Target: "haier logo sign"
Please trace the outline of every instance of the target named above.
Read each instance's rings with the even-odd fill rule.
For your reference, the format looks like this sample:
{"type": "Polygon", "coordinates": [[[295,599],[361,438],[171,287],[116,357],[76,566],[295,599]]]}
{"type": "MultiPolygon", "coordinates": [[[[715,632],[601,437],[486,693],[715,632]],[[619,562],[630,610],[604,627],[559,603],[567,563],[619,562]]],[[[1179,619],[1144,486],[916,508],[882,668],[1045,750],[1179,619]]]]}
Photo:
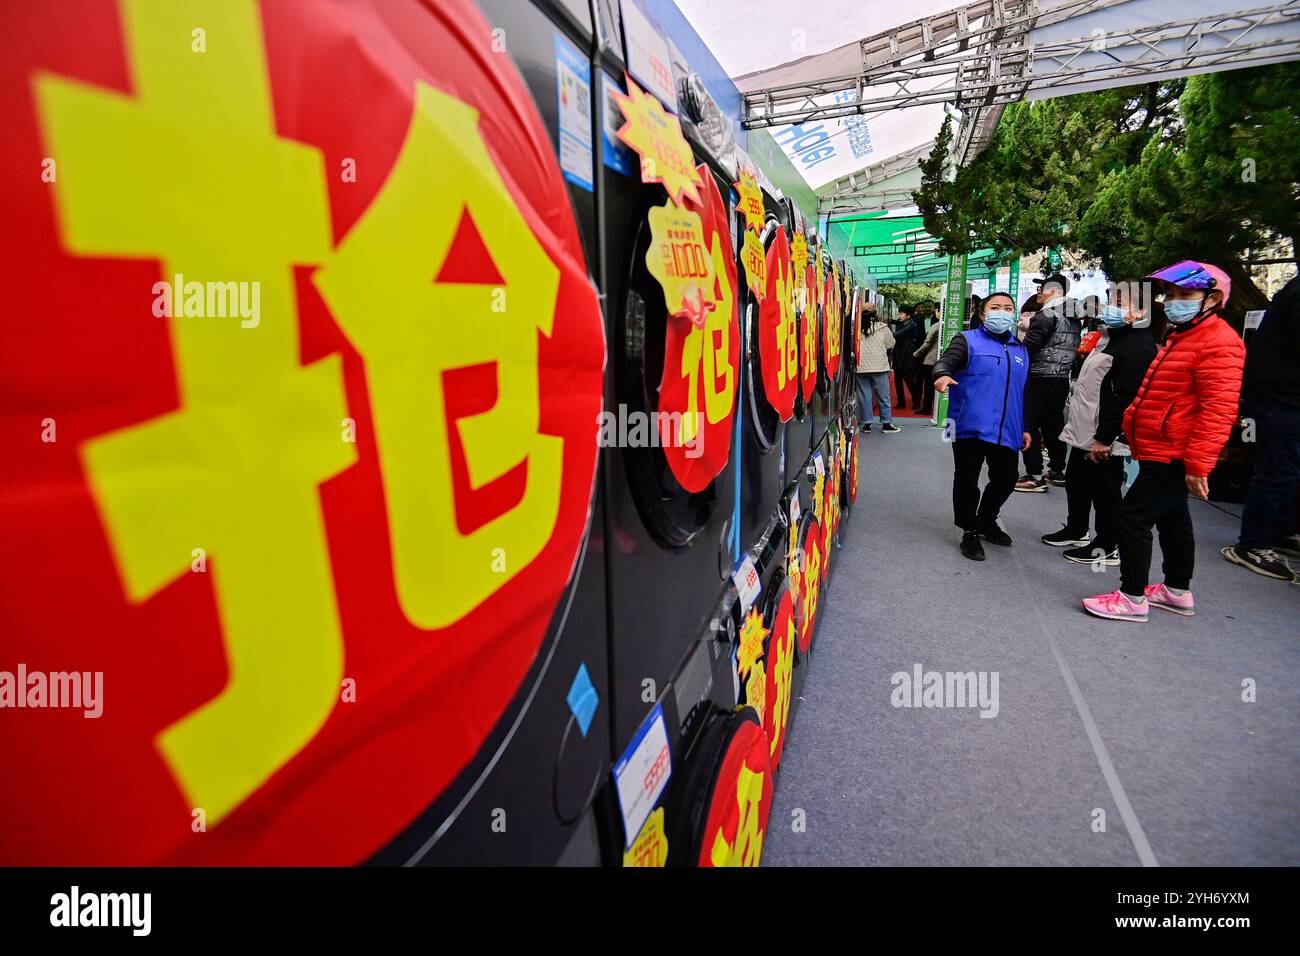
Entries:
{"type": "Polygon", "coordinates": [[[819,164],[837,155],[837,148],[830,140],[830,133],[826,131],[825,124],[819,123],[811,126],[799,124],[782,128],[774,134],[774,138],[786,153],[793,159],[797,160],[805,171],[810,170],[819,164]]]}

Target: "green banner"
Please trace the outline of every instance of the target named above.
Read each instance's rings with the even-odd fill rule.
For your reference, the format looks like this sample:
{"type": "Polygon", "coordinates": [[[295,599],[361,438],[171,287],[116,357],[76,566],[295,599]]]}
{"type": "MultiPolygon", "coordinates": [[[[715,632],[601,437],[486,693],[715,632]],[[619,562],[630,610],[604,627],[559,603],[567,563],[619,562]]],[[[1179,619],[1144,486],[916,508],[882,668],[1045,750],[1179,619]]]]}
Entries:
{"type": "MultiPolygon", "coordinates": [[[[944,305],[943,324],[940,334],[940,354],[945,350],[955,335],[963,330],[967,303],[966,291],[967,271],[967,256],[949,257],[948,265],[946,297],[944,305]]],[[[947,419],[948,401],[949,396],[945,394],[937,395],[935,423],[942,425],[947,419]]]]}
{"type": "Polygon", "coordinates": [[[1018,307],[1020,303],[1019,296],[1020,260],[1018,255],[1010,262],[1010,270],[1008,278],[1008,291],[1018,307]]]}

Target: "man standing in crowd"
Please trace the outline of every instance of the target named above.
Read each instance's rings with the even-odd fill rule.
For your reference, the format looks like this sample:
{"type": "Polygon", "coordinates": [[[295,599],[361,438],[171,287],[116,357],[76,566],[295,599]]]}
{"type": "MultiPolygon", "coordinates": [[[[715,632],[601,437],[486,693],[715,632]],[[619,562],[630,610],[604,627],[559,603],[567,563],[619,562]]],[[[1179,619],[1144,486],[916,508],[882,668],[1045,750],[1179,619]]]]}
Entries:
{"type": "Polygon", "coordinates": [[[1024,398],[1025,430],[1031,435],[1031,443],[1023,455],[1026,472],[1014,489],[1023,492],[1047,492],[1049,484],[1065,485],[1066,450],[1060,434],[1064,426],[1064,413],[1069,391],[1070,375],[1080,339],[1079,324],[1065,304],[1065,295],[1069,287],[1068,279],[1055,273],[1043,281],[1040,292],[1042,308],[1030,321],[1024,340],[1030,359],[1029,377],[1024,398]],[[1044,445],[1049,457],[1049,474],[1044,478],[1043,469],[1044,445]]]}
{"type": "Polygon", "coordinates": [[[1141,469],[1122,502],[1118,525],[1121,583],[1120,590],[1083,599],[1084,610],[1100,618],[1145,622],[1151,605],[1188,617],[1195,612],[1190,586],[1194,565],[1195,544],[1188,495],[1208,500],[1208,478],[1237,418],[1245,350],[1237,333],[1216,314],[1230,298],[1230,277],[1213,265],[1186,260],[1148,275],[1164,298],[1164,311],[1171,328],[1123,419],[1123,432],[1141,469]],[[1158,529],[1163,560],[1164,582],[1149,586],[1153,525],[1158,529]]]}
{"type": "Polygon", "coordinates": [[[925,415],[932,415],[934,390],[931,381],[934,366],[939,356],[939,335],[943,324],[935,316],[919,347],[914,351],[913,356],[918,364],[917,387],[923,397],[919,406],[914,406],[914,410],[925,415]]]}
{"type": "Polygon", "coordinates": [[[881,431],[886,434],[898,433],[902,430],[893,424],[889,378],[889,349],[894,347],[895,339],[886,323],[878,321],[876,304],[868,302],[863,310],[856,370],[856,383],[860,406],[859,410],[860,428],[861,432],[870,432],[871,428],[873,394],[880,411],[881,431]]]}
{"type": "Polygon", "coordinates": [[[1243,416],[1254,425],[1255,453],[1254,471],[1243,511],[1239,542],[1220,551],[1226,559],[1267,577],[1291,581],[1295,576],[1276,550],[1283,549],[1296,554],[1295,528],[1292,523],[1296,484],[1300,477],[1300,277],[1293,278],[1274,298],[1248,346],[1243,391],[1243,416]]]}
{"type": "Polygon", "coordinates": [[[899,320],[893,331],[895,342],[893,350],[893,364],[895,385],[898,394],[897,407],[905,411],[908,407],[908,389],[915,391],[913,367],[916,363],[913,357],[913,352],[920,343],[919,327],[913,317],[911,308],[899,306],[899,320]]]}

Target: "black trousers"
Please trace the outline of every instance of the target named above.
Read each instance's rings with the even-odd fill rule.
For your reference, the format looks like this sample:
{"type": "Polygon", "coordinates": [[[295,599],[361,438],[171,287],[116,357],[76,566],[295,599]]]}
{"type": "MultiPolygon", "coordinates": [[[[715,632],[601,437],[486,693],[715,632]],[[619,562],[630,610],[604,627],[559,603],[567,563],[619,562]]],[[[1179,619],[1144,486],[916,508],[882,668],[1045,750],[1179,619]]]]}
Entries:
{"type": "Polygon", "coordinates": [[[908,395],[910,389],[915,396],[914,378],[911,366],[895,366],[893,375],[897,396],[894,408],[901,410],[909,408],[908,395]]]}
{"type": "Polygon", "coordinates": [[[960,438],[953,441],[954,467],[953,494],[954,523],[964,531],[977,531],[982,524],[992,524],[997,518],[1002,506],[1013,492],[1017,476],[1017,450],[972,438],[960,438]],[[989,472],[989,479],[981,496],[979,485],[981,470],[987,461],[989,472]]]}
{"type": "Polygon", "coordinates": [[[1118,545],[1117,519],[1121,505],[1125,458],[1110,457],[1099,463],[1091,461],[1088,452],[1078,448],[1071,448],[1065,473],[1068,513],[1066,527],[1075,537],[1081,538],[1087,535],[1091,513],[1095,508],[1095,534],[1091,547],[1103,549],[1109,555],[1118,545]]]}
{"type": "Polygon", "coordinates": [[[1024,397],[1024,428],[1031,436],[1031,446],[1023,452],[1026,474],[1037,477],[1043,475],[1043,448],[1046,444],[1051,472],[1063,473],[1066,466],[1066,444],[1059,438],[1065,422],[1065,408],[1069,393],[1069,378],[1030,375],[1028,380],[1024,397]]]}
{"type": "Polygon", "coordinates": [[[1123,499],[1118,518],[1118,537],[1121,566],[1121,591],[1135,597],[1142,596],[1148,583],[1152,551],[1152,526],[1157,529],[1163,557],[1164,584],[1172,588],[1189,589],[1194,567],[1194,532],[1189,509],[1184,467],[1181,461],[1169,463],[1142,461],[1136,479],[1123,499]]]}
{"type": "Polygon", "coordinates": [[[919,410],[926,414],[933,414],[934,389],[931,380],[934,365],[919,365],[918,386],[922,395],[922,403],[919,410]]]}

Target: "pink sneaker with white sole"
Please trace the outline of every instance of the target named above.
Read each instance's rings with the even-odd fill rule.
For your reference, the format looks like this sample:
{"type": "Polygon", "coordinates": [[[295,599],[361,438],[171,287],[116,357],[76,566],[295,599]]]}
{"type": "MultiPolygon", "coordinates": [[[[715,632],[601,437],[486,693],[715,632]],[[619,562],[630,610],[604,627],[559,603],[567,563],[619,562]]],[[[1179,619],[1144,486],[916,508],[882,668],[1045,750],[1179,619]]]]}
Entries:
{"type": "Polygon", "coordinates": [[[1082,606],[1089,613],[1106,619],[1142,622],[1148,621],[1148,601],[1135,602],[1119,590],[1083,599],[1082,606]]]}
{"type": "Polygon", "coordinates": [[[1164,583],[1146,586],[1145,595],[1149,604],[1162,609],[1184,616],[1194,616],[1194,602],[1191,592],[1187,591],[1181,595],[1174,595],[1164,583]]]}

